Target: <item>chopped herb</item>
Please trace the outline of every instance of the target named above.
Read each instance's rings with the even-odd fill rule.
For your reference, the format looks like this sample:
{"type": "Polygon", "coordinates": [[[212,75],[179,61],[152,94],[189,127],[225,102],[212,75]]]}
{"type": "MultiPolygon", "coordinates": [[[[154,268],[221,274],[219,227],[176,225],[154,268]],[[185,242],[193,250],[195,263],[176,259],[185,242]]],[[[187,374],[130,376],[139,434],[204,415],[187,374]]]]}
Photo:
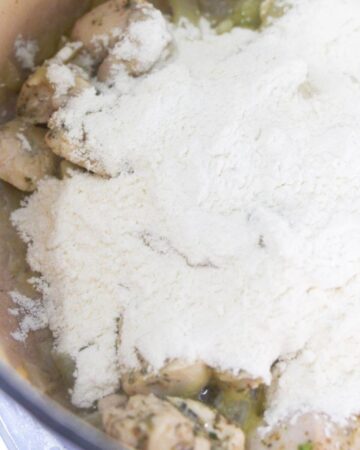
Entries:
{"type": "Polygon", "coordinates": [[[199,419],[198,415],[193,411],[189,408],[185,402],[181,402],[178,406],[179,411],[181,412],[187,417],[191,420],[197,422],[199,419]]]}
{"type": "Polygon", "coordinates": [[[314,450],[313,444],[312,442],[308,442],[306,443],[301,444],[298,446],[298,450],[314,450]]]}
{"type": "Polygon", "coordinates": [[[209,438],[213,440],[218,440],[218,437],[216,433],[214,432],[209,432],[209,438]]]}

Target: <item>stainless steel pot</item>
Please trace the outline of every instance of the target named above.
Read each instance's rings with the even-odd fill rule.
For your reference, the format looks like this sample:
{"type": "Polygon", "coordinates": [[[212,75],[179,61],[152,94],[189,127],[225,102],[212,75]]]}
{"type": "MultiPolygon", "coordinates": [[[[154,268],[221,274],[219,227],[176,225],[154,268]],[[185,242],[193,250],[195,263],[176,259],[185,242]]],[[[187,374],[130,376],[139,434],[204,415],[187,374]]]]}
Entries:
{"type": "MultiPolygon", "coordinates": [[[[46,425],[81,448],[88,449],[101,449],[120,448],[113,444],[101,433],[77,417],[73,408],[67,400],[66,387],[50,355],[51,337],[49,331],[45,330],[31,333],[25,344],[12,339],[11,333],[17,329],[19,317],[10,315],[9,310],[13,305],[8,293],[15,289],[26,295],[35,295],[33,289],[27,280],[31,274],[25,260],[25,248],[11,225],[9,218],[11,211],[17,208],[23,196],[20,192],[0,181],[0,387],[46,425]]],[[[13,114],[13,106],[17,88],[26,75],[20,68],[14,57],[14,42],[19,34],[28,39],[37,39],[40,49],[37,63],[49,56],[53,53],[61,35],[69,28],[76,18],[91,6],[91,0],[0,0],[0,120],[4,121],[13,114]]]]}
{"type": "MultiPolygon", "coordinates": [[[[79,412],[68,402],[67,387],[51,356],[52,338],[48,329],[31,333],[24,344],[13,339],[10,334],[17,329],[19,317],[10,314],[9,309],[13,307],[9,292],[16,290],[31,297],[38,295],[28,282],[31,272],[25,261],[26,249],[11,224],[9,217],[12,211],[18,207],[23,197],[22,193],[0,181],[0,388],[28,410],[37,418],[51,429],[82,449],[90,450],[103,449],[119,449],[118,445],[79,418],[79,412]]],[[[55,50],[60,37],[82,13],[101,0],[0,0],[0,123],[13,115],[17,90],[26,76],[25,72],[21,70],[14,57],[14,42],[20,34],[27,39],[36,39],[40,46],[37,63],[50,56],[55,50]]],[[[286,448],[297,448],[300,443],[312,438],[316,440],[329,438],[320,430],[326,430],[326,423],[320,424],[310,415],[305,415],[296,422],[274,431],[273,449],[285,448],[281,442],[286,442],[286,448]]],[[[198,4],[220,20],[224,18],[236,0],[198,0],[198,4]]],[[[257,435],[250,442],[250,448],[264,450],[266,446],[257,435]]],[[[335,445],[338,439],[348,439],[349,433],[340,429],[333,432],[335,445]]],[[[158,6],[166,4],[166,0],[153,0],[158,6]]],[[[360,437],[353,448],[359,448],[360,437]]]]}

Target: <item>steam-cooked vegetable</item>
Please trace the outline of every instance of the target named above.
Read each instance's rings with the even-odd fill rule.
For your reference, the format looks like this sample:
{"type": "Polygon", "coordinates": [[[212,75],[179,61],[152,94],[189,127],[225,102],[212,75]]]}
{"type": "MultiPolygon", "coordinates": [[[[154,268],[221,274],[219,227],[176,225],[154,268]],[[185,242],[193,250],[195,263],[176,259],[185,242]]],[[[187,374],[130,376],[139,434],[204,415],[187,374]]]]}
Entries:
{"type": "Polygon", "coordinates": [[[173,361],[161,370],[159,374],[143,374],[141,371],[128,373],[122,377],[122,385],[124,390],[128,395],[139,394],[146,394],[153,393],[160,396],[172,395],[186,397],[190,397],[198,395],[201,390],[208,382],[211,376],[211,370],[204,363],[200,362],[189,364],[179,361],[173,361]]]}
{"type": "Polygon", "coordinates": [[[38,181],[45,176],[55,174],[57,169],[58,159],[50,150],[47,146],[44,139],[45,135],[45,130],[34,126],[21,119],[16,119],[0,127],[0,178],[1,178],[21,190],[30,192],[35,189],[38,181]]]}

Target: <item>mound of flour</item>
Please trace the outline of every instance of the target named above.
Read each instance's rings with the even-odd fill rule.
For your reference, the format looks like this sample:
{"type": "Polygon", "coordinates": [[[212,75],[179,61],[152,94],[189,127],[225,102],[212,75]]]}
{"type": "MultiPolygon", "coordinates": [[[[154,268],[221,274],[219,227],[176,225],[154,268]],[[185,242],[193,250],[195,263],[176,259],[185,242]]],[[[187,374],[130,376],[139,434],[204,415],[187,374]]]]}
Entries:
{"type": "Polygon", "coordinates": [[[360,4],[358,0],[292,0],[288,13],[261,33],[238,29],[220,36],[188,29],[173,30],[177,49],[173,57],[152,73],[134,80],[119,74],[114,87],[99,86],[100,94],[89,88],[56,114],[54,120],[65,125],[68,139],[77,140],[85,131],[87,138],[85,151],[106,166],[115,178],[106,179],[79,173],[66,180],[45,179],[23,208],[14,213],[13,221],[28,244],[28,260],[33,270],[42,273],[40,282],[49,322],[60,351],[69,353],[76,361],[77,377],[73,392],[73,403],[83,407],[117,388],[122,372],[139,366],[139,353],[155,372],[170,358],[200,359],[214,367],[237,372],[242,369],[271,384],[273,367],[279,367],[265,418],[270,425],[299,411],[323,411],[339,421],[360,410],[360,159],[360,59],[356,57],[360,44],[360,4]]]}

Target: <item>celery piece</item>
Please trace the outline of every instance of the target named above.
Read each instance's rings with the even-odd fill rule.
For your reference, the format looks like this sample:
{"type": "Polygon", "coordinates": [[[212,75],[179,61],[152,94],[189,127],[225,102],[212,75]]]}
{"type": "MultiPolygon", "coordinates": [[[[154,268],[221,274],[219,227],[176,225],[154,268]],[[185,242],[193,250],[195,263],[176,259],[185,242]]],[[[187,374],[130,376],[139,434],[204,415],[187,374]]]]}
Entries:
{"type": "Polygon", "coordinates": [[[249,433],[257,427],[261,421],[264,413],[265,397],[265,391],[263,385],[256,389],[238,389],[230,388],[222,390],[220,394],[214,401],[214,405],[220,413],[233,422],[240,425],[245,434],[249,433]]]}
{"type": "Polygon", "coordinates": [[[225,19],[217,25],[216,30],[217,34],[222,34],[231,31],[231,30],[234,26],[234,22],[230,19],[225,19]]]}
{"type": "Polygon", "coordinates": [[[256,29],[261,25],[260,10],[261,5],[263,0],[240,0],[234,8],[234,12],[231,17],[235,25],[237,25],[245,28],[256,29]]]}
{"type": "Polygon", "coordinates": [[[265,26],[269,24],[275,19],[280,17],[284,15],[289,7],[286,1],[282,0],[264,0],[261,5],[260,10],[260,14],[261,24],[265,26]]]}
{"type": "Polygon", "coordinates": [[[196,0],[169,0],[172,11],[174,23],[178,23],[181,18],[185,18],[194,24],[198,24],[200,17],[200,13],[198,5],[196,0]]]}
{"type": "Polygon", "coordinates": [[[66,386],[72,387],[74,381],[75,363],[71,356],[65,353],[56,350],[52,350],[51,355],[55,365],[59,372],[66,386]]]}

